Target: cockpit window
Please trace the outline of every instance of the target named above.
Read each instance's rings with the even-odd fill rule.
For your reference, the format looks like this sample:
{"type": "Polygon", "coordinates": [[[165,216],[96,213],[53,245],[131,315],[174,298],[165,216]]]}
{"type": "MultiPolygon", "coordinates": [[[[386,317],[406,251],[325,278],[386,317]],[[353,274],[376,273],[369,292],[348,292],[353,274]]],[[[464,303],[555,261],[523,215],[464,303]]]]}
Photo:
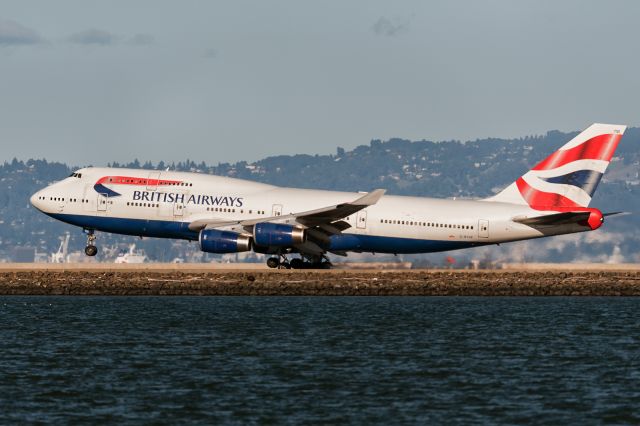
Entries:
{"type": "Polygon", "coordinates": [[[76,172],[72,173],[72,174],[68,176],[70,177],[81,178],[82,176],[82,174],[80,173],[74,173],[76,172]]]}

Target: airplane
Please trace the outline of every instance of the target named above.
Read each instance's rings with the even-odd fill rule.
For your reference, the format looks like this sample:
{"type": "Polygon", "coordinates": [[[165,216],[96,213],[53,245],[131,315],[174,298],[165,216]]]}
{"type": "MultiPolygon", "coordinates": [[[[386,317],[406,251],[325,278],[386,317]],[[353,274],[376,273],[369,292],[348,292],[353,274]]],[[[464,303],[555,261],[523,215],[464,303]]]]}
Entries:
{"type": "Polygon", "coordinates": [[[330,268],[328,254],[346,256],[348,252],[392,253],[430,253],[595,230],[601,227],[607,215],[589,205],[598,184],[612,158],[627,126],[595,123],[589,127],[497,194],[485,199],[467,200],[385,195],[384,189],[358,193],[280,187],[246,180],[197,173],[117,168],[88,167],[75,171],[68,177],[33,194],[29,201],[35,208],[53,218],[82,228],[87,235],[86,256],[97,255],[96,231],[144,237],[170,238],[197,241],[202,252],[222,254],[249,251],[271,255],[266,264],[272,268],[330,268]]]}

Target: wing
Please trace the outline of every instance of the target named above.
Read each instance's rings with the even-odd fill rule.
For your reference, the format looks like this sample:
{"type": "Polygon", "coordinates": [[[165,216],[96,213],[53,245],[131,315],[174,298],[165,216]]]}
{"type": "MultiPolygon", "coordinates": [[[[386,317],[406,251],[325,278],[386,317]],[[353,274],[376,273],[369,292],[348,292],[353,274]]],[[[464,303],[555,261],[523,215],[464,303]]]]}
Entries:
{"type": "Polygon", "coordinates": [[[281,222],[294,220],[301,225],[307,227],[311,227],[330,224],[340,219],[342,219],[367,207],[376,204],[380,198],[384,195],[385,189],[379,189],[366,194],[350,203],[344,203],[313,210],[286,215],[242,221],[242,225],[252,225],[262,222],[281,222]]]}
{"type": "MultiPolygon", "coordinates": [[[[242,227],[246,232],[250,232],[255,224],[264,222],[279,223],[294,223],[306,228],[313,228],[321,231],[327,235],[338,234],[351,226],[342,219],[367,207],[376,204],[385,193],[385,189],[378,189],[360,197],[352,202],[339,204],[322,208],[285,215],[235,221],[211,219],[203,219],[197,220],[189,224],[189,229],[193,231],[199,231],[206,228],[228,228],[230,229],[242,227]]],[[[310,232],[313,235],[312,229],[310,232]]]]}

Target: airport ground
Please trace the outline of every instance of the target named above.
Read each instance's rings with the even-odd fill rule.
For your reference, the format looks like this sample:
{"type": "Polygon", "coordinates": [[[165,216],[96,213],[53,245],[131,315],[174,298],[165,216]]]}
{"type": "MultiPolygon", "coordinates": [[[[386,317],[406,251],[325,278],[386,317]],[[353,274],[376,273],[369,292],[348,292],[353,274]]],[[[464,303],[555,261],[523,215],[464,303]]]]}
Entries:
{"type": "Polygon", "coordinates": [[[618,265],[550,265],[546,264],[508,265],[503,269],[493,270],[334,269],[330,270],[268,270],[261,265],[163,264],[116,265],[112,264],[0,264],[0,295],[202,295],[251,296],[256,295],[289,296],[469,296],[640,296],[640,268],[636,264],[618,265]]]}

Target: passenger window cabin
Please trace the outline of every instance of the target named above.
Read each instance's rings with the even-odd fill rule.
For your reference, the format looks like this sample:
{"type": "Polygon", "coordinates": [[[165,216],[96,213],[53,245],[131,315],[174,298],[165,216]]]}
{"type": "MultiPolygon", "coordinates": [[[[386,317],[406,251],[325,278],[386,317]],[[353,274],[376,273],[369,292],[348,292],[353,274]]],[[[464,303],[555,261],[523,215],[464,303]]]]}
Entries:
{"type": "Polygon", "coordinates": [[[411,221],[392,219],[384,219],[379,219],[381,224],[405,225],[412,226],[431,227],[438,228],[455,229],[466,230],[474,230],[474,225],[452,224],[446,224],[431,222],[411,221]]]}

